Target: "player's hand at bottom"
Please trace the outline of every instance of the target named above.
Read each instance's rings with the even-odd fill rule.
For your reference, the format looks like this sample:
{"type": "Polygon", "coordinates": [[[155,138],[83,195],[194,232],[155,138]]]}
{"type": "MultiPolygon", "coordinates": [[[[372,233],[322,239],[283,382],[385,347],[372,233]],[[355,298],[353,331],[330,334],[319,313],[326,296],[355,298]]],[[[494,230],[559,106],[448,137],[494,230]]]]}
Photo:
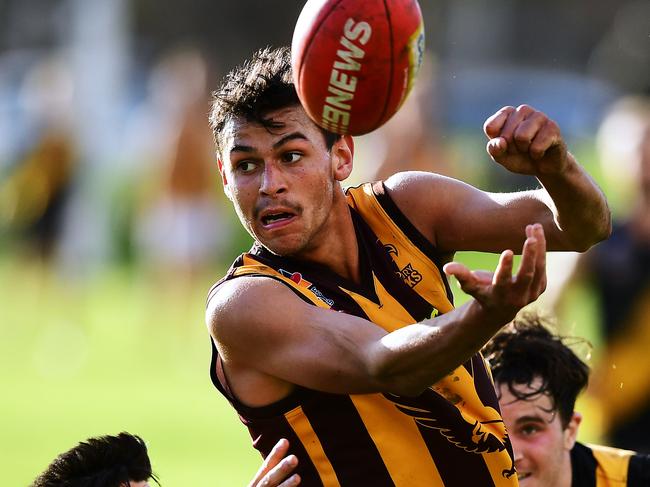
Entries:
{"type": "Polygon", "coordinates": [[[297,473],[289,476],[298,464],[298,458],[294,455],[284,456],[288,453],[289,443],[286,439],[280,439],[262,465],[249,485],[249,487],[293,487],[300,484],[300,477],[297,473]]]}
{"type": "Polygon", "coordinates": [[[546,271],[545,267],[546,247],[545,235],[542,225],[536,224],[526,226],[526,239],[523,246],[521,263],[518,272],[513,276],[513,251],[507,250],[501,254],[495,273],[484,271],[472,271],[462,264],[455,262],[448,263],[444,267],[445,274],[455,276],[464,292],[472,296],[481,305],[491,318],[499,321],[504,324],[512,319],[521,308],[536,300],[546,287],[546,271]]]}

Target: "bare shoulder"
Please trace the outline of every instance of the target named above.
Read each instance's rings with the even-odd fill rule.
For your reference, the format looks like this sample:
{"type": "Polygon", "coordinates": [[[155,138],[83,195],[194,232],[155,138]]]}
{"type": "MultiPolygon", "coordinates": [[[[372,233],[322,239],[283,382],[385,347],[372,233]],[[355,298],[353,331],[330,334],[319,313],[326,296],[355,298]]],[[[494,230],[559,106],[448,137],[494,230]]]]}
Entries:
{"type": "Polygon", "coordinates": [[[470,199],[478,197],[483,193],[468,184],[456,179],[434,173],[421,171],[409,171],[397,173],[385,181],[385,186],[389,194],[397,206],[418,230],[434,245],[439,245],[436,229],[444,222],[447,229],[450,215],[455,215],[460,203],[467,204],[470,199]]]}
{"type": "Polygon", "coordinates": [[[471,185],[453,178],[435,173],[423,171],[407,171],[397,173],[390,177],[385,181],[385,185],[391,196],[401,209],[403,204],[406,209],[411,205],[425,204],[437,195],[459,194],[463,192],[475,190],[471,185]]]}
{"type": "Polygon", "coordinates": [[[260,334],[266,330],[264,334],[268,335],[275,328],[291,321],[292,315],[300,313],[304,308],[304,304],[287,286],[268,277],[258,277],[244,276],[224,282],[211,297],[206,310],[206,323],[212,336],[219,345],[226,346],[235,345],[260,334]]]}

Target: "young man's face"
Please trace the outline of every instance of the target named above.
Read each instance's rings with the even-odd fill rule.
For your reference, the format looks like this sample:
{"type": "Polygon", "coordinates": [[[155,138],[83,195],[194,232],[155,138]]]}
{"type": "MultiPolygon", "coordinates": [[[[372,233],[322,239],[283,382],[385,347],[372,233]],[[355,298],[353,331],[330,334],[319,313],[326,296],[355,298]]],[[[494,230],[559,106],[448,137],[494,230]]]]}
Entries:
{"type": "Polygon", "coordinates": [[[341,139],[328,151],[323,133],[307,116],[299,105],[270,112],[266,117],[274,123],[272,128],[249,122],[240,117],[232,121],[225,128],[224,146],[220,162],[220,167],[225,190],[233,202],[241,222],[253,237],[274,253],[281,255],[297,255],[307,251],[327,234],[327,223],[335,198],[342,197],[337,181],[346,178],[349,172],[341,163],[348,163],[351,170],[351,153],[348,149],[347,139],[341,139]]]}
{"type": "MultiPolygon", "coordinates": [[[[519,482],[522,487],[571,487],[571,472],[570,451],[573,447],[581,417],[576,412],[566,428],[563,428],[559,413],[552,409],[552,402],[549,396],[538,394],[526,400],[519,400],[512,394],[506,385],[497,384],[497,388],[502,416],[512,443],[519,482]]],[[[530,387],[526,385],[516,386],[519,392],[533,392],[541,382],[537,378],[530,387]]]]}

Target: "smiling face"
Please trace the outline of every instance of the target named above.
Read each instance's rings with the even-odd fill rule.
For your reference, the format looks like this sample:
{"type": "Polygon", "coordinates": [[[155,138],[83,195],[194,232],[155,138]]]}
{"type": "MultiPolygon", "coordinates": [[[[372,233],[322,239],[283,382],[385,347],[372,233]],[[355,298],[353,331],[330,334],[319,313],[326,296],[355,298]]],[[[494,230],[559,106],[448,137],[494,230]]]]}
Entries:
{"type": "Polygon", "coordinates": [[[245,228],[259,242],[277,255],[301,255],[306,254],[325,241],[332,226],[336,224],[336,211],[346,207],[343,193],[338,183],[349,175],[352,165],[351,139],[341,138],[328,151],[323,132],[310,120],[299,105],[270,111],[265,119],[268,123],[264,125],[238,118],[229,121],[225,128],[223,149],[220,160],[220,169],[225,190],[245,228]]]}
{"type": "MultiPolygon", "coordinates": [[[[566,428],[563,427],[559,413],[553,407],[551,399],[547,394],[537,394],[526,400],[515,398],[506,385],[498,384],[499,402],[503,419],[512,443],[519,482],[522,487],[570,487],[572,477],[570,451],[574,445],[581,417],[578,413],[574,413],[566,428]]],[[[538,377],[531,386],[523,385],[516,386],[518,392],[525,393],[538,390],[541,381],[538,377]]]]}

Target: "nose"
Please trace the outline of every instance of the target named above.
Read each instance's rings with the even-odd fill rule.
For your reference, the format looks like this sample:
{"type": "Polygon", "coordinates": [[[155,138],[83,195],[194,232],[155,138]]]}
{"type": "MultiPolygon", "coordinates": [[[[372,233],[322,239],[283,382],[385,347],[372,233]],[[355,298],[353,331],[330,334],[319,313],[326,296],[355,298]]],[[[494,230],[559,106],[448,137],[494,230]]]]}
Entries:
{"type": "Polygon", "coordinates": [[[286,192],[287,188],[287,184],[286,177],[283,171],[273,163],[266,163],[262,172],[261,177],[259,192],[264,195],[269,196],[273,196],[277,194],[286,192]]]}
{"type": "Polygon", "coordinates": [[[524,456],[524,449],[521,444],[513,435],[511,438],[511,444],[513,449],[515,466],[516,466],[523,460],[524,456]]]}

